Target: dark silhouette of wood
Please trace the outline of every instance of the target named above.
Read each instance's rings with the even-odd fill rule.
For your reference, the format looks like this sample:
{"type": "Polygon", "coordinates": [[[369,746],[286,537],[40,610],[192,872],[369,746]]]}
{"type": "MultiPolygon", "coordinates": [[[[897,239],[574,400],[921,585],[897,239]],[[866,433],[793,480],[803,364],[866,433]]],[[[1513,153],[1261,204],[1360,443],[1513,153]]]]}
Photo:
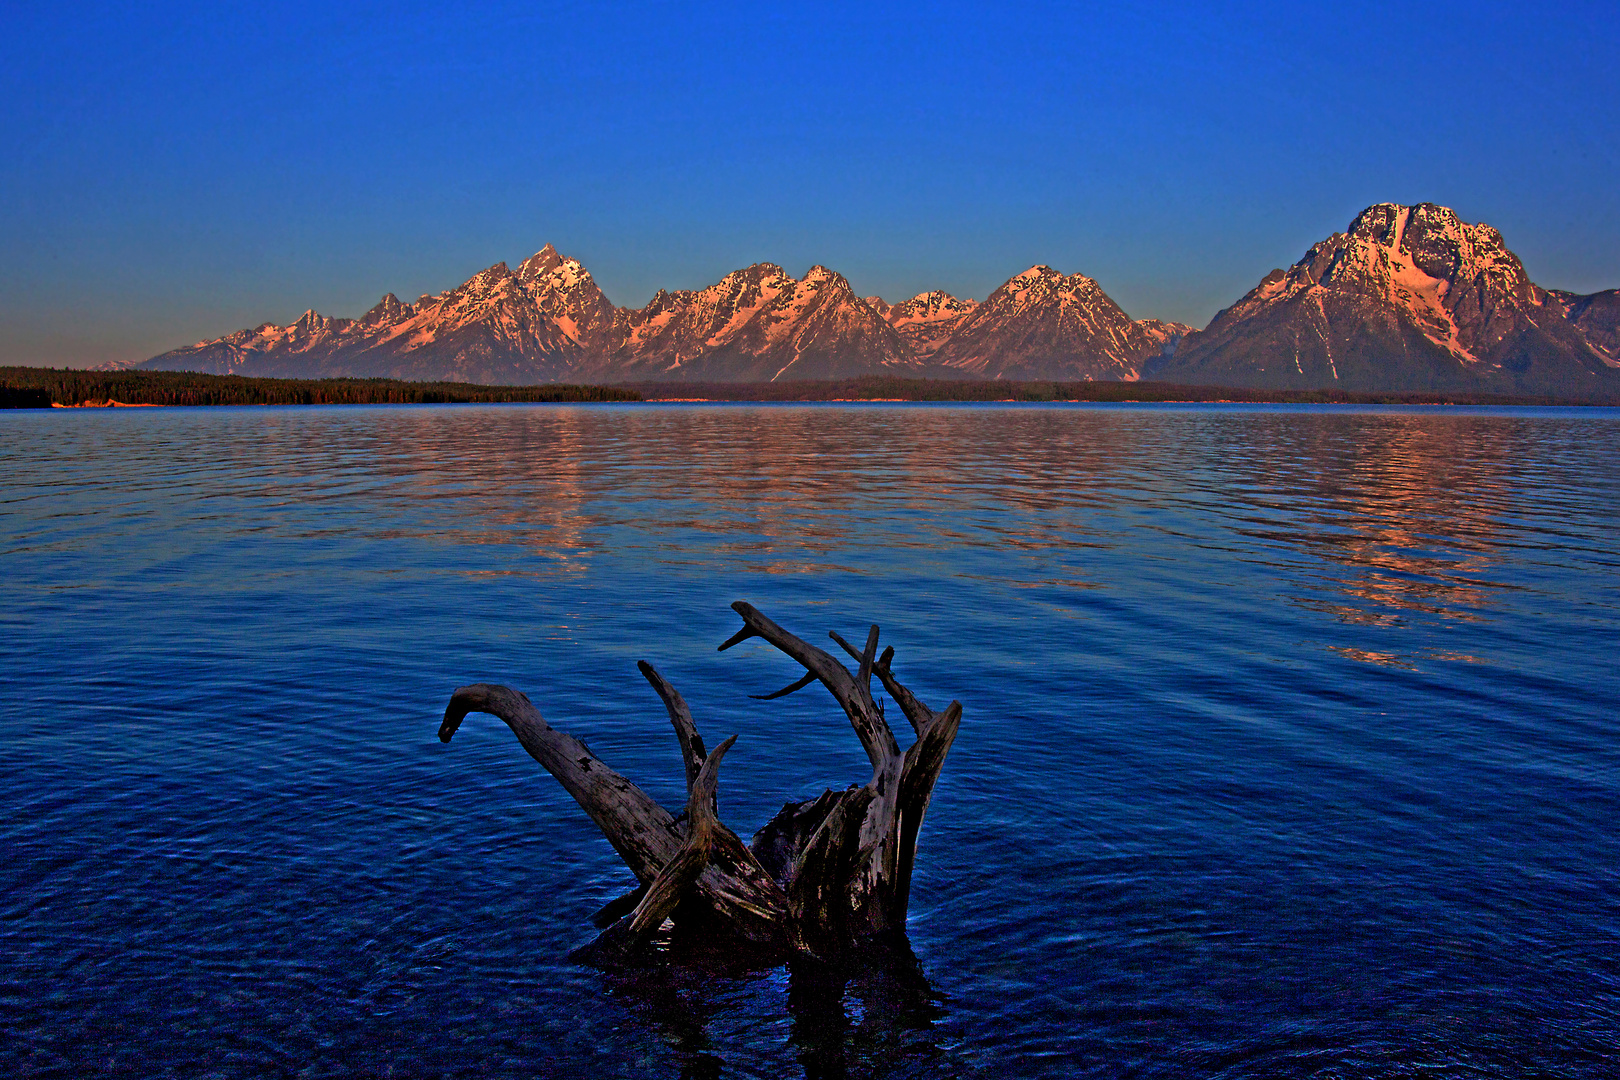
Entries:
{"type": "Polygon", "coordinates": [[[481,684],[459,688],[451,697],[438,735],[447,743],[470,712],[490,713],[504,720],[530,755],[554,776],[589,815],[640,883],[637,889],[605,905],[593,920],[603,931],[586,953],[587,958],[610,963],[642,955],[667,919],[678,936],[709,948],[743,947],[770,954],[838,955],[863,938],[904,929],[919,828],[961,718],[957,701],[936,713],[894,677],[892,646],[877,654],[878,627],[873,625],[859,651],[836,633],[829,635],[857,664],[855,674],[832,655],[790,633],[741,600],[733,605],[744,625],[720,650],[758,636],[805,667],[805,677],[759,700],[776,699],[819,680],[844,711],[873,768],[867,783],[786,805],[746,845],[718,818],[718,768],[735,735],[708,752],[685,700],[648,662],[637,665],[665,706],[681,748],[688,795],[685,811],[676,817],[569,734],[549,726],[526,696],[505,686],[481,684]],[[903,752],[872,690],[874,674],[907,719],[917,739],[903,752]]]}

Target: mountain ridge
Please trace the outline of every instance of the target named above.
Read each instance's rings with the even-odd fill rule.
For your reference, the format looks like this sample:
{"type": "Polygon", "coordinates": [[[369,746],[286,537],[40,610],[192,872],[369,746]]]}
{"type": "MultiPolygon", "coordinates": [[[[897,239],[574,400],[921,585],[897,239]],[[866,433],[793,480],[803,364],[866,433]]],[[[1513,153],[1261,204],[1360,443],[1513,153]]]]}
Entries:
{"type": "Polygon", "coordinates": [[[842,275],[818,263],[797,279],[773,262],[754,263],[698,290],[659,291],[642,308],[615,307],[582,264],[548,244],[513,269],[499,261],[451,289],[406,303],[390,292],[358,319],[332,317],[310,310],[286,327],[265,323],[121,367],[285,377],[365,376],[517,385],[561,381],[761,382],[868,375],[1133,381],[1148,378],[1207,385],[1370,391],[1439,390],[1511,394],[1611,392],[1620,385],[1620,289],[1581,296],[1537,287],[1494,227],[1464,224],[1448,207],[1379,203],[1312,247],[1288,269],[1274,270],[1202,329],[1155,319],[1131,319],[1092,278],[1036,265],[1010,278],[980,302],[933,289],[890,305],[879,296],[859,297],[842,275]]]}
{"type": "Polygon", "coordinates": [[[1135,378],[1144,360],[1192,328],[1158,320],[1131,321],[1091,279],[1036,266],[1013,278],[983,304],[935,289],[894,304],[857,296],[843,275],[818,264],[796,279],[774,263],[758,263],[733,272],[703,290],[658,291],[643,308],[614,307],[581,264],[548,245],[513,269],[497,262],[452,289],[406,304],[390,292],[358,319],[323,316],[311,309],[288,327],[267,323],[170,351],[130,367],[278,377],[361,376],[520,384],[572,380],[757,381],[840,378],[866,374],[1004,376],[1033,370],[1031,356],[1069,377],[1135,378]],[[971,321],[974,348],[940,356],[971,321]],[[1018,353],[1000,358],[998,341],[1018,353]],[[1030,288],[1015,285],[1033,276],[1041,280],[1030,288]]]}

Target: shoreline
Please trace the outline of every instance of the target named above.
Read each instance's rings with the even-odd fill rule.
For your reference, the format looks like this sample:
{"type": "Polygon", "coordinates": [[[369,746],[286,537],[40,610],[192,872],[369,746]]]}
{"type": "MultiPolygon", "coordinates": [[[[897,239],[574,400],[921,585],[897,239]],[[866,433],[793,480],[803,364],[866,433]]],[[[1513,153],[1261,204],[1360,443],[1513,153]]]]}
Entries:
{"type": "Polygon", "coordinates": [[[1508,394],[1466,390],[1350,391],[1336,388],[1290,389],[1199,386],[1156,382],[956,380],[871,375],[841,379],[771,383],[672,383],[491,385],[370,378],[286,379],[160,371],[117,371],[0,367],[0,408],[116,408],[184,406],[539,403],[701,403],[712,404],[783,403],[1188,404],[1571,407],[1620,407],[1620,395],[1580,395],[1508,394]]]}
{"type": "Polygon", "coordinates": [[[52,401],[50,408],[165,408],[170,406],[158,403],[142,402],[125,402],[112,399],[88,400],[71,404],[64,404],[52,401]]]}

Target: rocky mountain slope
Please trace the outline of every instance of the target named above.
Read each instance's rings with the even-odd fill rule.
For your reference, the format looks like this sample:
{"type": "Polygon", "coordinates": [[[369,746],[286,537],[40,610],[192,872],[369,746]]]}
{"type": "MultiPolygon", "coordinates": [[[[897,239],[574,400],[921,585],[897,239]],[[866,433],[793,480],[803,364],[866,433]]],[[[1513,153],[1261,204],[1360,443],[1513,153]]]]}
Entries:
{"type": "Polygon", "coordinates": [[[944,291],[935,290],[920,294],[908,300],[891,305],[876,296],[866,298],[866,302],[895,329],[917,357],[926,360],[933,356],[961,323],[978,305],[973,299],[960,299],[944,291]]]}
{"type": "Polygon", "coordinates": [[[310,310],[289,328],[269,324],[164,354],[141,365],[148,368],[259,376],[314,377],[349,375],[520,384],[561,380],[614,344],[617,312],[578,261],[564,258],[549,244],[513,271],[503,262],[480,272],[457,288],[405,305],[390,293],[359,320],[328,318],[310,310]]]}
{"type": "Polygon", "coordinates": [[[715,285],[701,291],[659,292],[644,309],[618,311],[614,344],[597,363],[584,365],[592,377],[653,380],[762,381],[833,378],[879,370],[916,372],[921,365],[904,340],[866,301],[856,297],[843,276],[817,265],[798,281],[774,264],[762,263],[731,273],[715,285]]]}
{"type": "Polygon", "coordinates": [[[1378,204],[1360,213],[1347,230],[1316,244],[1291,269],[1273,271],[1236,304],[1219,313],[1204,331],[1189,336],[1173,355],[1149,366],[1151,377],[1188,383],[1306,389],[1336,386],[1352,390],[1464,390],[1533,393],[1600,393],[1620,386],[1613,349],[1614,301],[1606,295],[1561,298],[1535,285],[1495,228],[1462,223],[1452,210],[1432,204],[1378,204]]]}
{"type": "Polygon", "coordinates": [[[1620,365],[1620,290],[1608,290],[1584,296],[1553,290],[1548,293],[1564,311],[1566,316],[1590,345],[1611,363],[1620,365]]]}
{"type": "Polygon", "coordinates": [[[938,364],[956,371],[985,378],[1113,380],[1139,379],[1144,364],[1161,353],[1168,337],[1190,328],[1155,321],[1153,328],[1131,320],[1092,279],[1079,274],[1066,277],[1047,266],[1035,266],[1009,280],[962,318],[933,355],[938,364]]]}

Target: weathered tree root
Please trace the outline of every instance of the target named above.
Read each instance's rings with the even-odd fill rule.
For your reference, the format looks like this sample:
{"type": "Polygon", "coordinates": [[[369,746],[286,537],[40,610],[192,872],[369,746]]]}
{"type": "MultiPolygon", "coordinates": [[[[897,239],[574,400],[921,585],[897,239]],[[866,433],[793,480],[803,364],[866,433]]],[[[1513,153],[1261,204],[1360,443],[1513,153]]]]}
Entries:
{"type": "Polygon", "coordinates": [[[928,708],[892,675],[892,647],[877,655],[878,626],[872,626],[862,651],[834,633],[829,636],[859,664],[854,675],[832,655],[793,636],[744,601],[732,604],[745,626],[719,647],[722,651],[753,636],[762,638],[806,667],[804,678],[760,700],[775,699],[819,680],[840,704],[873,765],[868,783],[785,806],[746,845],[718,819],[716,798],[718,768],[735,735],[708,752],[683,697],[644,660],[638,667],[665,704],[681,747],[689,795],[684,815],[672,816],[640,788],[602,762],[579,740],[546,724],[526,695],[503,686],[477,684],[454,691],[438,735],[447,743],[469,712],[487,712],[505,720],[527,752],[553,775],[586,811],[640,882],[640,888],[604,906],[594,920],[604,929],[585,955],[608,964],[645,954],[650,939],[668,918],[677,932],[718,947],[829,957],[874,934],[904,929],[919,826],[961,719],[956,700],[939,713],[928,708]],[[869,685],[874,673],[916,731],[916,742],[902,752],[869,685]]]}

